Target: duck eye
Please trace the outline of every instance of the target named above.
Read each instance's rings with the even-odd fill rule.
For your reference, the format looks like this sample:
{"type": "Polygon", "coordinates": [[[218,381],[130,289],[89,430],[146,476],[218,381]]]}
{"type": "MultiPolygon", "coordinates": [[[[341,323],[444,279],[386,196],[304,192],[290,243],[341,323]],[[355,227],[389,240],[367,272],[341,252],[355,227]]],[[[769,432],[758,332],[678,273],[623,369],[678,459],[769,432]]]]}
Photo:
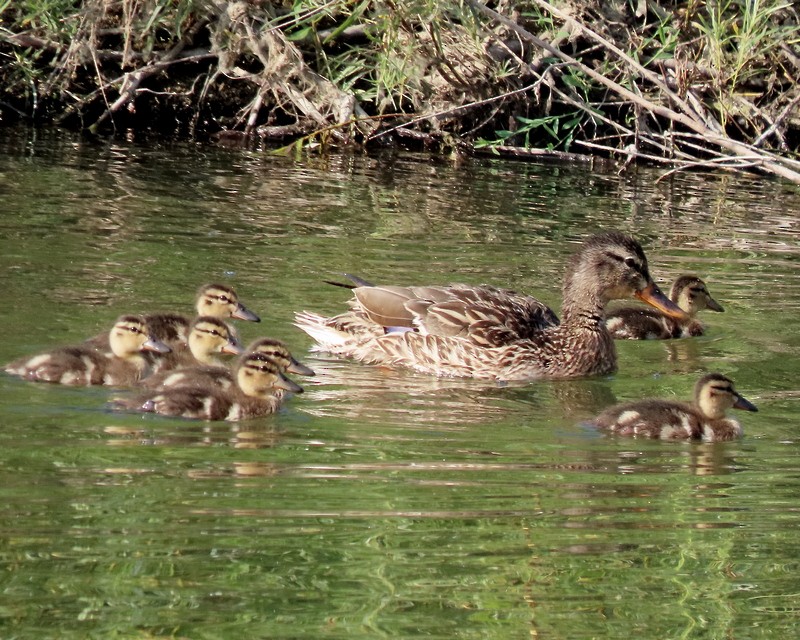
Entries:
{"type": "Polygon", "coordinates": [[[626,257],[623,262],[627,267],[635,269],[637,268],[637,264],[634,258],[630,257],[626,257]]]}

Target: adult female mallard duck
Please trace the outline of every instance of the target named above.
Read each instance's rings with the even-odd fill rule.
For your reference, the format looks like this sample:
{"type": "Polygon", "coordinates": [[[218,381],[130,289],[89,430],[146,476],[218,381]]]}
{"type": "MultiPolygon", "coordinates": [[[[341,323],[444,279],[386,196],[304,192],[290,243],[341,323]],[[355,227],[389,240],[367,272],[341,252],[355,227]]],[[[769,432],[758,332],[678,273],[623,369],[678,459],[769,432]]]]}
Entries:
{"type": "MultiPolygon", "coordinates": [[[[224,319],[238,319],[255,322],[260,322],[260,317],[248,309],[240,302],[237,294],[232,288],[221,284],[205,284],[198,290],[195,303],[195,308],[198,316],[203,316],[224,319]]],[[[180,314],[168,313],[158,313],[144,315],[153,336],[171,347],[186,345],[192,322],[190,318],[180,314]]],[[[105,333],[86,340],[89,344],[101,349],[107,348],[107,338],[105,333]]]]}
{"type": "Polygon", "coordinates": [[[101,385],[120,386],[133,384],[146,375],[154,362],[143,352],[167,353],[171,348],[151,335],[142,316],[124,315],[119,318],[108,335],[109,351],[104,352],[86,344],[58,348],[42,354],[21,358],[5,366],[5,371],[29,380],[74,385],[101,385]]]}
{"type": "Polygon", "coordinates": [[[693,439],[707,441],[731,440],[742,436],[742,427],[736,419],[726,418],[727,409],[732,408],[755,412],[757,408],[735,390],[733,382],[728,378],[718,373],[712,373],[704,376],[695,384],[693,404],[656,399],[618,404],[605,410],[590,423],[600,429],[620,435],[674,440],[681,439],[693,439]]]}
{"type": "Polygon", "coordinates": [[[603,309],[610,299],[635,297],[670,315],[683,319],[686,314],[663,295],[650,276],[644,251],[636,240],[616,231],[590,237],[569,261],[563,287],[562,321],[545,305],[534,298],[494,287],[458,285],[439,287],[371,286],[357,279],[349,312],[330,318],[308,312],[296,313],[295,324],[316,340],[317,348],[364,362],[391,366],[400,365],[434,375],[502,379],[566,378],[610,373],[616,369],[616,353],[613,341],[603,322],[603,309]]]}
{"type": "Polygon", "coordinates": [[[244,352],[233,328],[220,319],[209,316],[200,316],[194,320],[189,331],[186,345],[176,345],[170,353],[158,358],[153,375],[148,376],[142,383],[158,386],[163,379],[173,371],[179,369],[196,366],[221,366],[221,362],[216,358],[217,354],[238,355],[244,352]]]}
{"type": "MultiPolygon", "coordinates": [[[[194,365],[152,375],[142,381],[141,386],[152,389],[160,389],[180,387],[200,387],[211,386],[228,389],[236,384],[236,376],[234,370],[226,366],[194,365]]],[[[280,372],[308,376],[315,375],[314,371],[297,360],[291,353],[285,344],[272,338],[261,338],[250,344],[244,353],[258,353],[265,356],[276,365],[280,372]]]]}
{"type": "Polygon", "coordinates": [[[227,389],[211,386],[172,387],[132,399],[117,399],[117,407],[170,416],[209,420],[236,421],[274,413],[279,410],[282,404],[281,392],[301,393],[303,389],[280,372],[277,365],[268,357],[260,353],[247,353],[241,359],[236,370],[236,385],[227,389]]]}
{"type": "Polygon", "coordinates": [[[671,288],[669,299],[678,305],[688,316],[685,320],[677,319],[650,308],[638,307],[623,307],[607,312],[605,321],[606,327],[615,339],[666,339],[701,336],[704,332],[704,327],[695,317],[699,311],[706,309],[717,312],[724,312],[723,308],[710,294],[704,281],[697,276],[683,275],[676,279],[671,288]]]}

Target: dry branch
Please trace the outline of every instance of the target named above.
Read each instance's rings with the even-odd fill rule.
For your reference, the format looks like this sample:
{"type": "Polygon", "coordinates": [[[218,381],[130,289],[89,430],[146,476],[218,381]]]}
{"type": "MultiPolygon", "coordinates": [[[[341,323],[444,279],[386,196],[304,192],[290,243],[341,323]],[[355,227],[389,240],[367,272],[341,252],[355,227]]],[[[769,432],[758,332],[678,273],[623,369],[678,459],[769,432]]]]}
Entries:
{"type": "MultiPolygon", "coordinates": [[[[477,0],[464,0],[467,5],[515,32],[522,38],[574,67],[631,104],[655,116],[679,125],[702,136],[710,146],[725,150],[747,159],[748,165],[785,178],[800,184],[800,173],[790,168],[782,157],[732,139],[714,131],[693,112],[695,111],[686,105],[684,114],[670,108],[653,102],[626,88],[526,30],[514,21],[488,7],[477,0]]],[[[672,100],[682,107],[686,104],[657,78],[589,28],[542,0],[534,0],[538,5],[555,16],[570,21],[570,24],[588,36],[606,46],[610,44],[612,52],[633,70],[649,80],[672,100]]]]}

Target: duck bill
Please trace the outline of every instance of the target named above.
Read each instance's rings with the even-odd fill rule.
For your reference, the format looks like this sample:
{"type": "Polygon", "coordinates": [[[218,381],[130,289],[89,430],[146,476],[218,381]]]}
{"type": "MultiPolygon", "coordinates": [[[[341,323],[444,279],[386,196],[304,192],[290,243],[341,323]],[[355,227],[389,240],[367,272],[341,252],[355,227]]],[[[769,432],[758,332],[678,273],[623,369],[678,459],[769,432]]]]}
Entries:
{"type": "Polygon", "coordinates": [[[303,388],[299,385],[285,376],[280,375],[275,384],[276,387],[295,394],[303,393],[303,388]]]}
{"type": "Polygon", "coordinates": [[[296,360],[293,358],[289,365],[287,366],[286,371],[297,375],[310,376],[314,376],[315,372],[310,368],[296,360]]]}
{"type": "Polygon", "coordinates": [[[709,297],[706,303],[707,309],[717,312],[724,312],[724,308],[715,300],[709,297]]]}
{"type": "Polygon", "coordinates": [[[757,412],[758,408],[745,398],[737,394],[733,408],[753,412],[757,412]]]}
{"type": "Polygon", "coordinates": [[[148,351],[158,353],[168,353],[172,351],[170,347],[163,342],[151,336],[142,344],[141,351],[148,351]]]}
{"type": "Polygon", "coordinates": [[[670,317],[680,320],[689,320],[690,316],[662,293],[658,287],[654,282],[650,282],[643,290],[638,291],[634,294],[636,298],[655,308],[670,317]]]}
{"type": "Polygon", "coordinates": [[[260,317],[239,303],[236,308],[232,314],[233,318],[242,320],[247,321],[256,322],[260,322],[260,317]]]}
{"type": "Polygon", "coordinates": [[[232,342],[228,342],[221,348],[221,353],[231,355],[239,355],[244,353],[244,349],[237,343],[232,342]]]}

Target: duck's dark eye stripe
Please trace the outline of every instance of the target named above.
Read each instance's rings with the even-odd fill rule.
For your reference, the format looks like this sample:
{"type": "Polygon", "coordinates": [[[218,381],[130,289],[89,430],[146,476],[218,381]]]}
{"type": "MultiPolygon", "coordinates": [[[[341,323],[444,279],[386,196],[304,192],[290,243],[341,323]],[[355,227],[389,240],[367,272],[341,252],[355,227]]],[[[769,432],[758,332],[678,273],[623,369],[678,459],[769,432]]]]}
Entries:
{"type": "Polygon", "coordinates": [[[730,394],[734,393],[732,387],[726,386],[711,386],[709,390],[713,393],[730,393],[730,394]]]}
{"type": "Polygon", "coordinates": [[[636,271],[641,273],[642,269],[636,259],[630,256],[622,256],[611,252],[607,252],[605,256],[609,257],[618,262],[624,263],[628,267],[636,271]]]}
{"type": "Polygon", "coordinates": [[[606,256],[618,262],[623,262],[624,258],[623,257],[611,252],[606,252],[606,256]]]}

